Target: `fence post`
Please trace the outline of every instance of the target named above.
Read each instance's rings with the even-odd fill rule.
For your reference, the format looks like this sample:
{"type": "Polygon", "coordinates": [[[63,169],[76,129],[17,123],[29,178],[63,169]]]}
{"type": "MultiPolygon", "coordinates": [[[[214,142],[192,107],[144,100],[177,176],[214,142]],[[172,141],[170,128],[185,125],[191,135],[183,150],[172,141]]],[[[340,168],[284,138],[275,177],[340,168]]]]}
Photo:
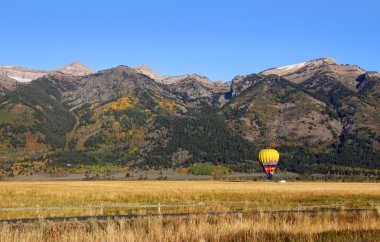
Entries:
{"type": "Polygon", "coordinates": [[[161,207],[159,202],[158,205],[158,214],[161,215],[161,207]]]}
{"type": "Polygon", "coordinates": [[[104,209],[103,204],[101,204],[100,209],[101,215],[104,215],[104,209]]]}

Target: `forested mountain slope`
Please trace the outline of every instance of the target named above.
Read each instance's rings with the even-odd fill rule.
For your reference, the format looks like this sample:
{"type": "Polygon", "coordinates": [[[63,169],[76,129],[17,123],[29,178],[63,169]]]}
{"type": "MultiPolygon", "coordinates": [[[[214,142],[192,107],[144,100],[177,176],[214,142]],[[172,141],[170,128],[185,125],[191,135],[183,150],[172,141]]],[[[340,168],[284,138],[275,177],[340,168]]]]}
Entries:
{"type": "Polygon", "coordinates": [[[109,164],[157,168],[164,167],[187,167],[197,161],[224,165],[238,171],[249,171],[257,166],[256,155],[259,148],[275,146],[282,153],[279,168],[297,172],[310,172],[327,173],[332,171],[347,172],[377,172],[380,168],[380,74],[375,72],[367,72],[356,66],[340,65],[328,57],[299,64],[270,69],[257,74],[235,77],[230,83],[213,83],[206,78],[195,74],[173,77],[159,76],[146,67],[133,69],[125,66],[121,66],[91,74],[75,75],[60,72],[48,74],[27,84],[15,85],[8,79],[3,78],[6,85],[0,86],[0,172],[7,173],[14,163],[40,161],[50,167],[60,167],[84,165],[109,164]]]}

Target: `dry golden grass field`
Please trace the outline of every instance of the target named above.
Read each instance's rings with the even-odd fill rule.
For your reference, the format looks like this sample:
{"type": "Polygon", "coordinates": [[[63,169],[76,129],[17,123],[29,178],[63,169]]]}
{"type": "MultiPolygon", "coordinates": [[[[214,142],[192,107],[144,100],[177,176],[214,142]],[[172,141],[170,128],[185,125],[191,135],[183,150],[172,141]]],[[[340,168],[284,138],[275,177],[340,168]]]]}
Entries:
{"type": "MultiPolygon", "coordinates": [[[[0,182],[0,208],[41,206],[84,206],[150,204],[182,204],[201,203],[205,206],[170,208],[161,208],[161,213],[199,212],[290,210],[336,207],[341,209],[356,208],[375,208],[374,212],[342,213],[322,212],[315,214],[294,213],[290,214],[245,214],[203,215],[184,217],[151,217],[131,219],[100,220],[55,222],[43,221],[32,223],[0,223],[0,241],[285,241],[380,241],[380,224],[378,207],[380,203],[380,183],[338,183],[290,182],[285,184],[269,182],[184,181],[96,181],[92,182],[0,182]]],[[[157,208],[125,209],[117,209],[109,208],[102,211],[95,209],[74,210],[72,209],[62,210],[0,211],[0,219],[43,217],[112,214],[153,214],[158,212],[157,208]]]]}

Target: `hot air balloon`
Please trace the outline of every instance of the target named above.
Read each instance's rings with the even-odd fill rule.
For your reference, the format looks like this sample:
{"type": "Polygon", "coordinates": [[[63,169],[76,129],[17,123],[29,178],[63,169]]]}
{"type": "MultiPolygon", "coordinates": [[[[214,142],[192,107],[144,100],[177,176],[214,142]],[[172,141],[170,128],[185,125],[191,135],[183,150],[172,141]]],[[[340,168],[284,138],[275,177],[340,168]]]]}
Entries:
{"type": "Polygon", "coordinates": [[[259,161],[262,166],[264,171],[267,175],[268,179],[271,179],[277,164],[279,160],[279,152],[274,149],[263,149],[259,151],[258,159],[259,161]]]}

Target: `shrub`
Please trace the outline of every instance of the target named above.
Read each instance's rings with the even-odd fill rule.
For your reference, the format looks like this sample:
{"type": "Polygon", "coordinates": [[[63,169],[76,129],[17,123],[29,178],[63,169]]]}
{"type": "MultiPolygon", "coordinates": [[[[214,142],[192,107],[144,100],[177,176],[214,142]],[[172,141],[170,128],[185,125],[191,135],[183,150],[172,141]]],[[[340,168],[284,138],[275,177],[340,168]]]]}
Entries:
{"type": "Polygon", "coordinates": [[[231,172],[232,171],[228,168],[223,166],[218,165],[214,165],[201,163],[196,163],[192,165],[189,171],[191,174],[200,175],[219,175],[230,174],[231,172]]]}

